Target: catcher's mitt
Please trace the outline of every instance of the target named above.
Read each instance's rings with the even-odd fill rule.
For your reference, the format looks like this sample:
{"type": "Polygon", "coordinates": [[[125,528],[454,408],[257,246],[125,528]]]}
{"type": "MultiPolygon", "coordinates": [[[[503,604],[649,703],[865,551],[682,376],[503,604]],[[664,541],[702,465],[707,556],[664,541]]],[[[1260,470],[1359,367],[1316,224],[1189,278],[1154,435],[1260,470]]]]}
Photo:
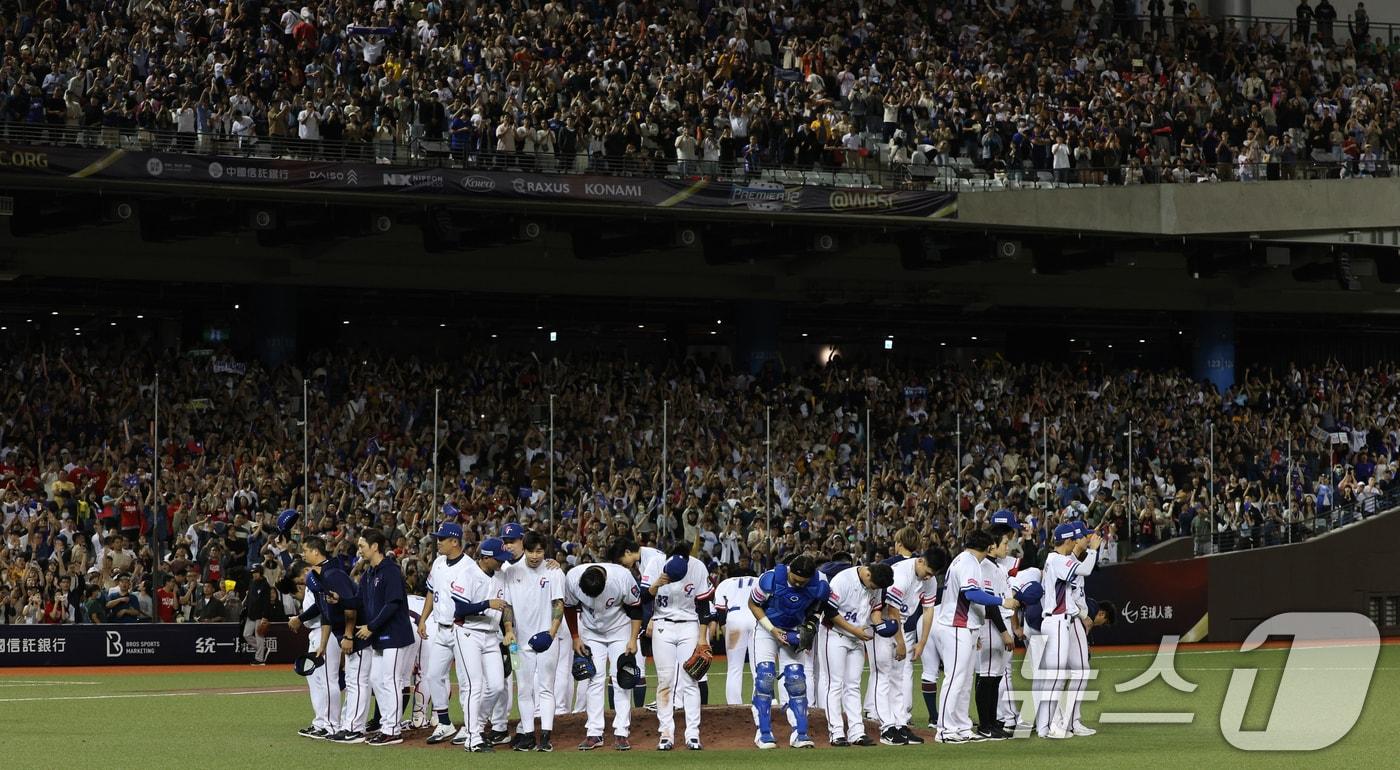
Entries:
{"type": "Polygon", "coordinates": [[[270,629],[270,622],[266,619],[262,619],[257,622],[255,633],[258,636],[267,636],[270,629]]]}
{"type": "Polygon", "coordinates": [[[697,649],[684,664],[683,669],[694,681],[698,681],[706,675],[711,665],[712,659],[712,653],[707,649],[697,649]]]}
{"type": "Polygon", "coordinates": [[[804,651],[812,649],[815,639],[820,621],[817,615],[807,618],[797,630],[799,638],[799,642],[797,646],[797,651],[804,651]]]}

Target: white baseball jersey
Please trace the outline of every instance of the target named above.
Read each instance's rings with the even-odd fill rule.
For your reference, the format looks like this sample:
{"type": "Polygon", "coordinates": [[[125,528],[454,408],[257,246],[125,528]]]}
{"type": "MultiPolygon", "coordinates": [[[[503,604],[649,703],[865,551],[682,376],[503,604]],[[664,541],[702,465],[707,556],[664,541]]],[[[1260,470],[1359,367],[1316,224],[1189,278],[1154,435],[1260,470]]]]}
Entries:
{"type": "Polygon", "coordinates": [[[1043,617],[1050,617],[1054,615],[1078,615],[1081,610],[1077,597],[1072,585],[1080,567],[1080,562],[1071,554],[1062,555],[1052,552],[1047,557],[1042,577],[1042,585],[1045,595],[1042,601],[1043,617]]]}
{"type": "MultiPolygon", "coordinates": [[[[1032,567],[1023,570],[1019,570],[1015,576],[1010,578],[1008,584],[1012,592],[1018,592],[1033,583],[1040,583],[1042,579],[1041,569],[1032,567]]],[[[1039,630],[1029,623],[1023,623],[1026,634],[1040,634],[1039,630]]]]}
{"type": "MultiPolygon", "coordinates": [[[[452,584],[448,604],[455,611],[452,600],[458,598],[471,603],[483,602],[495,598],[500,598],[498,585],[494,579],[483,571],[475,561],[464,558],[462,562],[469,565],[452,584]]],[[[462,627],[473,630],[490,632],[499,626],[500,611],[488,610],[480,614],[466,616],[462,627]]],[[[437,609],[435,605],[433,617],[437,617],[437,609]]]]}
{"type": "Polygon", "coordinates": [[[640,557],[637,565],[642,587],[646,590],[650,588],[650,580],[661,574],[662,569],[668,558],[665,553],[655,548],[644,546],[640,548],[640,557]]]}
{"type": "MultiPolygon", "coordinates": [[[[1009,578],[1009,571],[1015,568],[1018,562],[1016,558],[1008,556],[998,560],[990,558],[984,559],[982,563],[984,575],[984,584],[991,584],[985,588],[988,592],[1004,598],[1010,595],[1009,578]]],[[[1004,619],[1009,619],[1014,615],[1014,611],[1010,610],[1003,606],[1000,610],[1004,619]]]]}
{"type": "Polygon", "coordinates": [[[412,623],[416,626],[422,615],[426,602],[424,597],[415,595],[407,595],[407,602],[408,609],[412,623]]]}
{"type": "Polygon", "coordinates": [[[980,629],[985,620],[985,608],[967,599],[964,594],[965,589],[985,589],[981,561],[970,552],[965,550],[953,559],[946,573],[942,599],[935,619],[939,624],[959,628],[980,629]]]}
{"type": "Polygon", "coordinates": [[[699,621],[696,602],[711,598],[713,593],[709,580],[709,573],[703,562],[693,557],[688,557],[688,566],[686,574],[679,580],[673,581],[661,586],[656,592],[653,617],[657,619],[683,621],[699,621]]]}
{"type": "Polygon", "coordinates": [[[923,608],[932,607],[937,603],[937,579],[933,576],[922,580],[918,578],[916,566],[919,559],[907,558],[892,565],[894,580],[891,586],[885,590],[885,604],[897,609],[901,618],[907,620],[912,616],[921,612],[923,608]]]}
{"type": "MultiPolygon", "coordinates": [[[[301,606],[301,612],[305,612],[318,604],[314,592],[310,590],[305,590],[301,606]]],[[[308,630],[315,630],[320,628],[322,624],[322,619],[319,613],[304,624],[308,630]]]]}
{"type": "Polygon", "coordinates": [[[828,602],[845,621],[858,628],[870,625],[871,612],[878,609],[883,602],[883,592],[879,589],[868,589],[860,580],[860,567],[854,566],[841,571],[830,580],[828,602]]]}
{"type": "Polygon", "coordinates": [[[719,583],[714,592],[714,605],[717,613],[727,613],[726,625],[741,625],[752,626],[756,624],[756,620],[746,605],[752,592],[758,581],[758,577],[744,576],[728,578],[719,583]]]}
{"type": "Polygon", "coordinates": [[[1098,553],[1097,549],[1091,549],[1086,554],[1076,570],[1071,584],[1076,600],[1076,606],[1087,612],[1087,598],[1085,592],[1085,577],[1092,572],[1096,565],[1098,553]]]}
{"type": "Polygon", "coordinates": [[[624,606],[637,606],[640,602],[640,590],[632,573],[621,565],[613,564],[588,564],[577,566],[565,575],[565,605],[580,608],[579,620],[580,628],[598,638],[625,637],[631,620],[624,611],[624,606]],[[589,597],[579,588],[579,581],[584,572],[592,566],[602,567],[607,575],[603,591],[596,597],[589,597]]]}
{"type": "MultiPolygon", "coordinates": [[[[434,561],[428,575],[427,588],[433,597],[433,605],[432,620],[440,624],[450,624],[454,622],[455,607],[453,599],[454,595],[466,595],[457,593],[457,586],[465,586],[465,576],[471,569],[480,572],[473,561],[463,553],[454,563],[449,563],[447,556],[438,556],[434,561]]],[[[490,598],[483,595],[480,599],[490,598]]]]}
{"type": "Polygon", "coordinates": [[[535,634],[548,631],[552,622],[552,601],[564,599],[564,574],[560,569],[548,569],[543,561],[537,568],[531,569],[524,559],[507,566],[501,571],[505,587],[505,598],[513,610],[516,639],[527,640],[535,634]]]}
{"type": "MultiPolygon", "coordinates": [[[[492,593],[490,598],[505,600],[506,596],[505,582],[500,568],[490,576],[492,593]]],[[[486,615],[491,618],[497,641],[503,641],[504,637],[502,626],[503,612],[496,610],[487,610],[486,615]]]]}

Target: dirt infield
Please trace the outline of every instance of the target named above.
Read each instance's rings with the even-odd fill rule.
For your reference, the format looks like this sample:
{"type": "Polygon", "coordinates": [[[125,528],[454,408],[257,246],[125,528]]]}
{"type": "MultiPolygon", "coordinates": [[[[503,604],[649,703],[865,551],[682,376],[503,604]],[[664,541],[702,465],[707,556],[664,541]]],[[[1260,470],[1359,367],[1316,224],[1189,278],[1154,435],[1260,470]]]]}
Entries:
{"type": "MultiPolygon", "coordinates": [[[[705,749],[733,749],[754,748],[755,728],[750,707],[717,705],[703,707],[701,727],[701,740],[705,749]]],[[[656,714],[644,709],[633,709],[631,717],[630,741],[633,751],[656,751],[659,734],[656,714]]],[[[555,751],[577,751],[576,747],[586,736],[584,714],[569,714],[556,717],[552,738],[555,751]]],[[[810,713],[809,733],[819,748],[827,748],[827,723],[820,710],[810,713]]],[[[462,751],[462,747],[447,742],[430,747],[425,741],[432,732],[429,728],[405,732],[405,746],[428,748],[449,748],[462,751]]],[[[790,729],[781,716],[775,720],[774,731],[781,747],[785,748],[790,729]]],[[[677,712],[675,730],[676,750],[683,751],[684,716],[682,712],[677,712]]],[[[612,719],[609,713],[604,733],[605,743],[599,750],[613,751],[612,719]]],[[[866,735],[878,740],[878,725],[866,721],[866,735]]],[[[509,751],[509,746],[497,746],[496,751],[509,751]]]]}

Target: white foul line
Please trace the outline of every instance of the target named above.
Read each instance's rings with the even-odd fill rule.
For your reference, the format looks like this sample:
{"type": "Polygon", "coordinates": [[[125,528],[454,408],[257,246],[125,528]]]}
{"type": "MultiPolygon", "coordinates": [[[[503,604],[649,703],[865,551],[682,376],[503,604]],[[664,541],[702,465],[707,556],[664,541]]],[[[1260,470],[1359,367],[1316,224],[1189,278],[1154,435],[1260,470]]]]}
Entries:
{"type": "Polygon", "coordinates": [[[0,680],[0,687],[52,686],[69,685],[96,685],[100,682],[90,681],[73,681],[51,680],[0,680]]]}
{"type": "Polygon", "coordinates": [[[304,692],[304,688],[283,688],[276,689],[228,692],[192,692],[139,693],[73,696],[28,697],[18,698],[0,698],[0,703],[32,702],[43,701],[61,701],[150,698],[189,696],[246,695],[304,692]]]}

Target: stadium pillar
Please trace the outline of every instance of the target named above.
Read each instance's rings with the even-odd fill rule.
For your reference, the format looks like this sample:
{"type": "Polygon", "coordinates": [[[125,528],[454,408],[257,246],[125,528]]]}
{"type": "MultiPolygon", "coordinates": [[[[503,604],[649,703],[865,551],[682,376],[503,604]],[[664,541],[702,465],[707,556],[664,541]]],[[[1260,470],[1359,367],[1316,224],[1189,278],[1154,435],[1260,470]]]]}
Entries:
{"type": "Polygon", "coordinates": [[[261,362],[266,366],[277,366],[296,357],[298,342],[298,295],[295,287],[268,285],[255,287],[252,292],[252,304],[255,310],[253,316],[255,329],[256,351],[261,362]]]}
{"type": "Polygon", "coordinates": [[[1208,7],[1211,16],[1231,16],[1252,17],[1252,0],[1211,0],[1208,7]]]}
{"type": "Polygon", "coordinates": [[[1233,314],[1226,312],[1212,311],[1199,314],[1197,321],[1197,333],[1194,362],[1194,375],[1197,380],[1210,380],[1221,393],[1234,385],[1235,372],[1235,339],[1233,314]]]}
{"type": "Polygon", "coordinates": [[[751,374],[757,374],[766,362],[779,360],[779,330],[784,310],[780,303],[768,301],[743,301],[735,306],[736,332],[735,341],[736,367],[746,368],[751,374]]]}

